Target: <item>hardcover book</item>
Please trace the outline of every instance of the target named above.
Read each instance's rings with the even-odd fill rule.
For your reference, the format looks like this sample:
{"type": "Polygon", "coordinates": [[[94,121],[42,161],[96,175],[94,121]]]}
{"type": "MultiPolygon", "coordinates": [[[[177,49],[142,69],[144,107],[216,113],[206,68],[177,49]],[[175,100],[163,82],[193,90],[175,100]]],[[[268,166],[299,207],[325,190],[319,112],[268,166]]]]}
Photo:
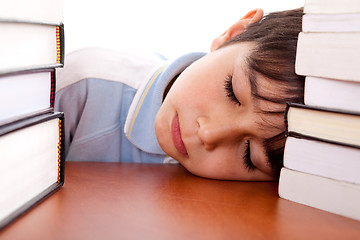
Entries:
{"type": "Polygon", "coordinates": [[[0,229],[2,228],[20,216],[60,188],[64,182],[64,162],[63,153],[63,113],[48,113],[4,125],[0,127],[0,210],[0,229]]]}
{"type": "Polygon", "coordinates": [[[284,154],[284,167],[294,170],[307,173],[351,183],[360,184],[360,176],[359,172],[360,166],[360,149],[346,146],[303,138],[298,138],[290,136],[286,139],[284,154]]]}
{"type": "Polygon", "coordinates": [[[304,12],[302,24],[302,30],[299,34],[296,56],[295,70],[297,74],[305,76],[304,104],[288,103],[285,115],[286,132],[287,136],[284,152],[284,166],[281,171],[279,182],[279,197],[351,218],[360,220],[360,209],[358,205],[360,198],[360,180],[359,176],[360,162],[360,70],[359,66],[360,44],[360,0],[306,0],[304,6],[304,12]]]}
{"type": "Polygon", "coordinates": [[[305,80],[304,99],[304,103],[311,106],[327,108],[336,109],[340,111],[360,112],[360,82],[356,81],[344,81],[335,79],[321,78],[317,77],[307,76],[305,80]]]}
{"type": "Polygon", "coordinates": [[[62,67],[64,62],[64,28],[62,23],[58,24],[59,25],[23,22],[19,22],[0,20],[0,30],[1,34],[0,43],[0,74],[4,74],[13,72],[46,68],[51,68],[62,67]]]}
{"type": "Polygon", "coordinates": [[[0,125],[11,121],[14,121],[34,115],[52,111],[54,104],[56,79],[55,69],[44,69],[42,70],[34,71],[18,72],[6,75],[0,75],[0,102],[4,103],[0,109],[0,125]]]}
{"type": "Polygon", "coordinates": [[[360,147],[360,114],[355,112],[343,112],[330,109],[319,108],[300,104],[291,103],[287,105],[285,117],[286,130],[286,134],[291,136],[307,138],[338,144],[356,147],[360,147]]]}
{"type": "Polygon", "coordinates": [[[307,33],[301,32],[299,35],[297,49],[295,69],[297,74],[328,78],[333,78],[345,80],[360,81],[359,54],[360,56],[360,32],[353,32],[331,33],[327,32],[317,33],[307,33]]]}
{"type": "Polygon", "coordinates": [[[303,32],[360,32],[360,11],[359,13],[343,14],[306,14],[303,16],[302,27],[303,32]]]}
{"type": "Polygon", "coordinates": [[[64,0],[6,0],[2,0],[0,3],[0,19],[8,19],[20,21],[40,22],[53,23],[63,22],[63,12],[64,0]]]}
{"type": "Polygon", "coordinates": [[[280,174],[279,189],[279,193],[280,197],[299,203],[333,213],[358,220],[360,220],[360,209],[358,205],[360,201],[360,185],[340,181],[292,170],[283,167],[280,174]]]}
{"type": "Polygon", "coordinates": [[[357,0],[309,0],[305,0],[304,7],[304,12],[308,14],[308,13],[315,14],[324,14],[343,13],[355,13],[360,12],[360,2],[357,0]]]}

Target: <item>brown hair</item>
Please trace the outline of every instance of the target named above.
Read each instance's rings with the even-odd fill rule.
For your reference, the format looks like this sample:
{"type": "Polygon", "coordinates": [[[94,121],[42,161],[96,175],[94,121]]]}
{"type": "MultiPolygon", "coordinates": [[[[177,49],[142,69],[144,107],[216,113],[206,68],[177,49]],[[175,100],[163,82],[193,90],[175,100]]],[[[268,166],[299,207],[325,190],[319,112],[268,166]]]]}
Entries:
{"type": "MultiPolygon", "coordinates": [[[[247,58],[247,64],[249,68],[249,77],[252,91],[252,95],[256,98],[284,105],[283,111],[264,111],[263,114],[284,114],[285,110],[285,103],[290,102],[303,103],[304,83],[304,76],[300,76],[295,73],[295,65],[296,51],[298,35],[302,27],[303,8],[271,13],[265,16],[258,22],[253,23],[248,26],[245,31],[224,44],[222,47],[241,42],[255,42],[256,46],[247,58]],[[256,74],[260,74],[268,80],[276,84],[280,94],[260,94],[257,87],[256,74]]],[[[283,156],[285,140],[285,128],[282,124],[279,134],[264,141],[264,147],[275,176],[279,176],[280,170],[283,165],[283,156]]]]}

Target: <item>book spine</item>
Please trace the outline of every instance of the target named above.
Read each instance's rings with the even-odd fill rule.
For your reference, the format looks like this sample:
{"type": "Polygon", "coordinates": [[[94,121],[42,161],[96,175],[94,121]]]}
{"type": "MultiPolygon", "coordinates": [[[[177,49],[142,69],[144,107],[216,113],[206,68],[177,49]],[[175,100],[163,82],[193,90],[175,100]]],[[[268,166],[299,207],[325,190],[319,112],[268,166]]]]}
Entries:
{"type": "Polygon", "coordinates": [[[64,139],[65,141],[64,132],[64,114],[62,113],[60,113],[59,118],[59,133],[58,152],[58,180],[57,178],[58,183],[63,184],[64,184],[65,178],[65,166],[64,147],[64,139]]]}
{"type": "Polygon", "coordinates": [[[52,71],[51,74],[51,81],[50,98],[50,107],[53,108],[54,108],[55,97],[56,83],[56,76],[55,71],[52,71]]]}
{"type": "Polygon", "coordinates": [[[64,41],[65,43],[64,30],[64,24],[62,23],[61,22],[59,26],[57,26],[56,36],[57,44],[57,63],[61,64],[63,67],[65,55],[65,46],[64,41]]]}

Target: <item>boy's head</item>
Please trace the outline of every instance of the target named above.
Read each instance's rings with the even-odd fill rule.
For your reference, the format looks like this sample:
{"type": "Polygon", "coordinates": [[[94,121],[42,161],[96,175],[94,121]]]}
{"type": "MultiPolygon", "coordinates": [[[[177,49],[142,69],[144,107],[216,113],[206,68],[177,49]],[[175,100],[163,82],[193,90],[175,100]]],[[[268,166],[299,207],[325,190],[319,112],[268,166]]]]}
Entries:
{"type": "Polygon", "coordinates": [[[169,155],[177,160],[187,169],[194,174],[204,177],[220,179],[243,180],[271,180],[277,178],[281,166],[285,139],[284,132],[284,113],[286,101],[302,102],[304,78],[295,74],[295,61],[297,37],[301,29],[302,9],[273,13],[263,17],[260,9],[251,12],[232,26],[221,36],[213,41],[211,53],[200,59],[187,68],[177,79],[168,93],[158,113],[155,124],[156,134],[161,147],[169,155]]]}

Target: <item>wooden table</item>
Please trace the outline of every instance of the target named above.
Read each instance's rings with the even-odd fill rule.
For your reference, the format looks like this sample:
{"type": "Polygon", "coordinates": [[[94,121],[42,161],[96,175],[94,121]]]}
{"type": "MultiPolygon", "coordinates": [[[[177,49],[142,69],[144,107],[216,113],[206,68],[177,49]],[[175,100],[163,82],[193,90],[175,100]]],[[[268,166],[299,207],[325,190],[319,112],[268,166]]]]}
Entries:
{"type": "Polygon", "coordinates": [[[281,199],[277,196],[277,183],[223,181],[204,179],[192,175],[178,165],[135,164],[123,163],[93,163],[67,162],[65,184],[63,188],[19,219],[0,232],[0,239],[34,239],[38,240],[47,239],[106,239],[179,239],[183,240],[190,239],[312,239],[360,239],[360,222],[281,199]]]}

